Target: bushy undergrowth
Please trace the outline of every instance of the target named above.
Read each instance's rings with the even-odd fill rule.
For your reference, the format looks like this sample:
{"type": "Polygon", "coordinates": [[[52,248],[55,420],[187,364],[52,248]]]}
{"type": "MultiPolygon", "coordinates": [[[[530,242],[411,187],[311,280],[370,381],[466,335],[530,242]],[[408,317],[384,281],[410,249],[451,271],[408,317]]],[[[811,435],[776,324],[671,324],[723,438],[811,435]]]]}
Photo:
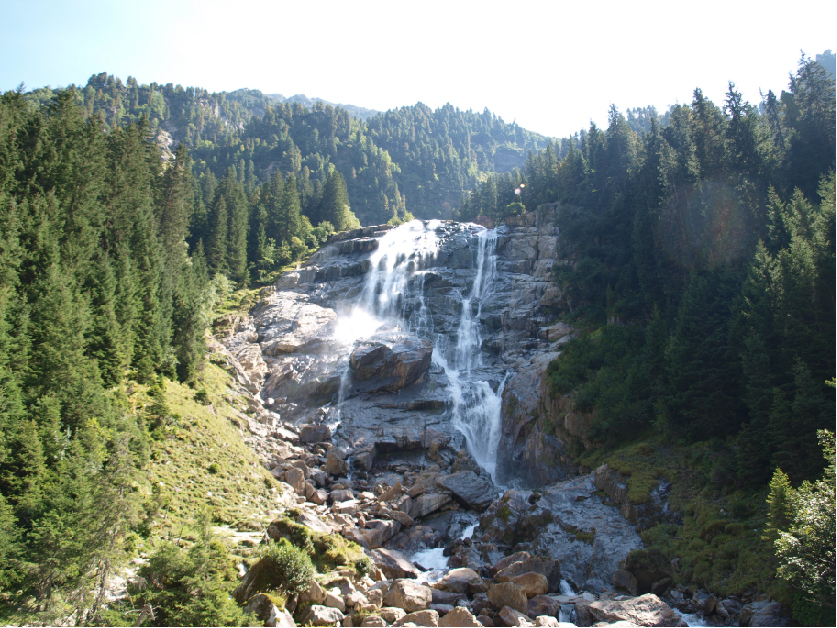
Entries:
{"type": "Polygon", "coordinates": [[[316,572],[315,568],[308,554],[285,539],[281,539],[276,543],[271,542],[261,547],[259,553],[260,561],[267,570],[265,575],[281,589],[290,594],[298,594],[304,592],[308,587],[316,572]]]}
{"type": "Polygon", "coordinates": [[[300,548],[308,554],[317,570],[324,573],[341,567],[348,568],[354,568],[360,572],[364,565],[363,561],[364,555],[359,545],[338,535],[320,533],[300,524],[296,523],[287,517],[283,517],[271,523],[271,529],[282,538],[287,540],[293,545],[300,548]],[[360,560],[361,568],[357,567],[360,560]]]}

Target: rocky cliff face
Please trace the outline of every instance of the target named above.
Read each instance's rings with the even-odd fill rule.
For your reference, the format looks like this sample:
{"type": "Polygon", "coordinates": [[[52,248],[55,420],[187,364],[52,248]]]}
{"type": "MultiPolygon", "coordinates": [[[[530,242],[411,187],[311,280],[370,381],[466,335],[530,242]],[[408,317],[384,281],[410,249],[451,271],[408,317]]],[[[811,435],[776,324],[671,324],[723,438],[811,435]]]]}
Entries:
{"type": "Polygon", "coordinates": [[[543,467],[540,461],[559,459],[560,440],[527,438],[526,415],[536,404],[539,378],[562,339],[545,327],[559,293],[551,279],[557,248],[556,206],[546,205],[534,213],[514,218],[491,234],[478,226],[436,221],[401,228],[399,237],[387,226],[365,228],[338,235],[302,269],[286,274],[259,304],[228,343],[276,420],[337,426],[335,438],[347,450],[372,447],[375,454],[419,448],[437,435],[458,448],[465,446],[489,468],[498,463],[496,480],[506,483],[522,476],[538,483],[568,477],[569,466],[559,464],[520,474],[521,453],[524,467],[543,467]],[[514,424],[499,425],[501,402],[514,424]]]}
{"type": "Polygon", "coordinates": [[[560,294],[551,279],[557,256],[556,206],[547,205],[491,231],[475,225],[438,221],[414,222],[399,228],[369,227],[338,235],[297,271],[286,273],[244,320],[235,320],[224,342],[241,385],[252,394],[250,429],[267,465],[307,511],[300,523],[339,533],[371,550],[383,547],[413,553],[446,545],[451,566],[483,570],[514,551],[551,557],[543,575],[555,589],[561,577],[576,587],[607,588],[619,561],[641,543],[632,524],[597,495],[593,474],[575,478],[562,441],[546,423],[541,391],[545,369],[573,332],[563,324],[548,326],[560,294]]]}

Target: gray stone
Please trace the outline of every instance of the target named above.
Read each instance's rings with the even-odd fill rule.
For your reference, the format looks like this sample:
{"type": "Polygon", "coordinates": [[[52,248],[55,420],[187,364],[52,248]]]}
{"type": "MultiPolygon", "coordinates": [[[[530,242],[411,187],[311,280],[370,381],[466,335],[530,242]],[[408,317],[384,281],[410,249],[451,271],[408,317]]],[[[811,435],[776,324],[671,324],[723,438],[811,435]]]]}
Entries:
{"type": "Polygon", "coordinates": [[[329,495],[329,500],[331,503],[342,502],[346,502],[355,498],[354,492],[350,489],[344,489],[342,490],[338,490],[332,491],[329,495]]]}
{"type": "Polygon", "coordinates": [[[613,623],[620,621],[627,621],[639,626],[680,626],[685,625],[680,616],[654,594],[646,594],[638,597],[622,601],[599,601],[590,603],[589,610],[593,617],[598,621],[613,623]]]}
{"type": "Polygon", "coordinates": [[[741,625],[751,626],[785,626],[789,625],[788,619],[782,615],[781,603],[769,600],[757,602],[744,605],[741,610],[739,620],[741,625]]]}
{"type": "Polygon", "coordinates": [[[423,493],[414,499],[409,515],[414,519],[426,516],[438,510],[451,501],[450,493],[423,493]]]}
{"type": "Polygon", "coordinates": [[[332,532],[331,528],[325,523],[317,517],[307,512],[303,512],[297,519],[296,522],[301,524],[315,531],[326,534],[331,534],[332,532]]]}
{"type": "Polygon", "coordinates": [[[613,575],[613,583],[617,589],[620,589],[634,596],[637,596],[637,581],[633,574],[626,570],[622,569],[617,569],[613,575]]]}
{"type": "Polygon", "coordinates": [[[367,393],[396,392],[419,381],[430,366],[432,347],[429,341],[418,338],[405,338],[391,346],[375,341],[363,343],[351,353],[349,366],[353,389],[367,393]]]}
{"type": "Polygon", "coordinates": [[[429,608],[432,601],[432,593],[429,587],[419,584],[414,581],[406,579],[396,579],[384,596],[383,602],[386,606],[400,608],[409,613],[429,608]]]}
{"type": "Polygon", "coordinates": [[[420,572],[406,556],[395,550],[380,548],[367,550],[366,554],[388,579],[409,578],[417,578],[420,572]]]}
{"type": "Polygon", "coordinates": [[[534,597],[538,595],[544,595],[549,592],[548,582],[545,576],[541,574],[533,572],[528,572],[520,575],[511,577],[508,581],[520,587],[524,593],[528,598],[534,597]]]}
{"type": "Polygon", "coordinates": [[[344,618],[344,614],[336,608],[313,604],[304,609],[300,620],[303,625],[324,626],[335,626],[340,624],[344,618]]]}
{"type": "Polygon", "coordinates": [[[244,613],[248,614],[252,613],[267,626],[273,627],[278,626],[284,627],[289,626],[295,626],[293,619],[286,611],[275,606],[268,596],[260,593],[250,598],[244,608],[244,613]]]}
{"type": "Polygon", "coordinates": [[[416,626],[433,627],[439,626],[439,614],[437,611],[430,609],[426,609],[409,613],[394,623],[394,626],[402,626],[407,624],[411,624],[416,626]]]}
{"type": "Polygon", "coordinates": [[[478,621],[474,615],[465,608],[460,606],[453,609],[444,616],[439,619],[439,626],[444,627],[479,627],[483,625],[478,621]]]}
{"type": "Polygon", "coordinates": [[[304,443],[330,442],[331,438],[331,432],[327,425],[303,425],[300,429],[300,440],[304,443]]]}
{"type": "Polygon", "coordinates": [[[498,614],[506,626],[532,626],[533,624],[529,620],[528,616],[509,606],[504,606],[498,614]]]}
{"type": "Polygon", "coordinates": [[[438,581],[432,585],[433,588],[448,592],[464,594],[469,592],[472,585],[476,585],[480,583],[481,579],[478,573],[471,569],[465,568],[453,569],[446,574],[438,581]]]}
{"type": "Polygon", "coordinates": [[[461,503],[470,508],[480,511],[485,510],[494,500],[496,490],[490,479],[477,475],[471,471],[463,471],[458,473],[437,477],[436,482],[452,493],[461,503]]]}
{"type": "Polygon", "coordinates": [[[300,605],[308,603],[323,605],[326,599],[326,593],[316,581],[312,581],[307,591],[300,594],[297,604],[300,605]]]}
{"type": "Polygon", "coordinates": [[[537,595],[528,600],[526,614],[533,619],[543,615],[558,616],[560,611],[561,603],[557,600],[547,595],[537,595]]]}
{"type": "Polygon", "coordinates": [[[295,467],[286,470],[284,475],[285,479],[284,481],[291,485],[296,493],[303,496],[305,495],[305,475],[303,471],[295,467]]]}
{"type": "Polygon", "coordinates": [[[402,609],[398,607],[382,607],[379,612],[379,614],[387,623],[393,624],[406,615],[406,612],[402,609]]]}
{"type": "Polygon", "coordinates": [[[344,475],[348,470],[348,464],[345,459],[346,455],[337,448],[333,447],[327,453],[326,465],[328,473],[335,476],[344,475]]]}

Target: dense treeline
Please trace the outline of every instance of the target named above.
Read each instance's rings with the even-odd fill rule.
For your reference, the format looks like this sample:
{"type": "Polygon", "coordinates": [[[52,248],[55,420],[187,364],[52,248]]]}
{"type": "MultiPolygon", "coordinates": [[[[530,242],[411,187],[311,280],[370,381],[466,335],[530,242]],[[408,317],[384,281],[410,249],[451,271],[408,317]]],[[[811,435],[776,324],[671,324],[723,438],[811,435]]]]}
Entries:
{"type": "MultiPolygon", "coordinates": [[[[217,302],[229,291],[230,281],[246,286],[257,271],[262,275],[309,253],[335,230],[360,226],[350,207],[346,183],[336,168],[330,167],[321,192],[313,199],[300,194],[310,187],[276,168],[262,185],[247,185],[230,166],[219,179],[209,170],[196,180],[184,142],[165,160],[146,116],[113,127],[89,111],[74,89],[67,89],[35,108],[20,91],[0,95],[0,478],[0,592],[21,590],[24,599],[35,598],[40,619],[90,622],[99,613],[109,572],[130,550],[128,537],[155,507],[140,496],[152,442],[171,418],[165,401],[163,376],[196,384],[205,354],[204,333],[217,302]],[[135,382],[149,386],[152,403],[139,412],[128,400],[135,382]],[[303,207],[320,222],[314,228],[303,207]]],[[[227,598],[226,584],[213,590],[222,602],[227,598]]]]}
{"type": "Polygon", "coordinates": [[[106,131],[99,119],[86,117],[70,89],[33,111],[18,92],[7,92],[0,97],[0,518],[0,591],[19,590],[36,597],[44,622],[76,613],[75,622],[87,621],[101,605],[104,584],[114,561],[124,555],[126,534],[140,519],[142,505],[134,487],[148,459],[154,407],[140,413],[129,411],[126,389],[128,379],[150,384],[157,391],[160,374],[192,381],[204,355],[204,331],[222,275],[213,280],[200,245],[190,250],[185,243],[194,209],[194,186],[185,147],[164,165],[144,118],[135,124],[106,131]]]}
{"type": "Polygon", "coordinates": [[[648,132],[638,136],[614,108],[606,131],[593,127],[550,174],[563,206],[561,217],[563,251],[576,262],[558,272],[568,296],[568,306],[579,319],[597,326],[610,321],[601,331],[571,344],[562,358],[549,367],[556,392],[576,390],[579,408],[594,413],[593,438],[613,443],[653,427],[687,441],[737,436],[738,462],[728,477],[740,486],[763,487],[778,466],[795,482],[816,477],[823,467],[815,432],[834,425],[834,392],[825,384],[835,376],[835,261],[835,82],[818,63],[803,58],[787,92],[766,94],[761,114],[730,86],[724,107],[714,105],[695,89],[693,103],[672,108],[669,127],[661,128],[653,118],[648,132]]]}
{"type": "MultiPolygon", "coordinates": [[[[558,266],[557,277],[565,292],[564,315],[585,331],[548,368],[553,393],[573,393],[576,407],[592,418],[587,438],[612,452],[627,442],[652,439],[687,453],[701,442],[720,452],[703,467],[714,503],[723,496],[738,507],[735,516],[765,530],[752,550],[785,588],[775,589],[803,625],[830,625],[834,615],[834,441],[835,407],[835,79],[818,63],[803,57],[787,91],[767,93],[758,108],[744,101],[732,82],[722,107],[712,103],[696,88],[692,103],[671,108],[665,128],[652,116],[646,132],[639,132],[613,107],[607,129],[590,128],[553,169],[554,156],[542,152],[534,161],[549,165],[540,181],[527,174],[525,193],[539,202],[560,201],[561,255],[572,263],[558,266]],[[769,513],[762,508],[770,481],[769,513]]],[[[680,543],[679,558],[708,579],[719,547],[705,547],[696,541],[680,543]]],[[[661,525],[647,536],[648,543],[661,542],[682,535],[661,525]]]]}
{"type": "Polygon", "coordinates": [[[577,389],[577,402],[583,410],[596,412],[592,436],[601,442],[616,442],[652,426],[686,440],[739,435],[737,483],[763,486],[778,465],[795,481],[816,476],[823,469],[815,430],[834,426],[834,393],[825,384],[835,373],[835,254],[834,243],[835,91],[833,78],[816,62],[803,58],[787,92],[766,94],[761,110],[743,101],[732,82],[723,107],[713,104],[697,88],[692,104],[672,107],[669,125],[662,129],[653,117],[647,133],[638,134],[613,107],[606,130],[592,126],[553,169],[554,155],[548,150],[534,159],[546,165],[540,180],[528,174],[524,203],[561,200],[561,250],[575,263],[559,267],[558,278],[566,292],[568,311],[594,328],[609,322],[600,332],[572,344],[551,369],[555,390],[562,393],[577,389]]]}
{"type": "MultiPolygon", "coordinates": [[[[344,179],[354,212],[364,224],[377,224],[419,217],[449,217],[463,193],[491,172],[506,172],[522,166],[528,150],[538,152],[548,142],[544,137],[503,121],[486,110],[481,113],[463,111],[448,105],[434,111],[421,103],[376,115],[364,121],[351,117],[346,109],[317,102],[310,109],[297,102],[278,102],[255,89],[211,94],[204,89],[178,85],[140,84],[130,76],[125,84],[118,78],[102,73],[91,77],[85,86],[74,90],[75,99],[86,116],[100,120],[105,129],[121,127],[146,117],[163,146],[183,144],[192,151],[194,178],[198,180],[211,175],[221,180],[231,167],[248,194],[268,182],[277,170],[285,177],[294,174],[303,212],[317,225],[318,207],[333,169],[344,179]]],[[[60,90],[41,88],[24,95],[33,106],[49,102],[60,90]]]]}
{"type": "Polygon", "coordinates": [[[528,175],[526,193],[543,200],[561,200],[561,249],[575,263],[559,267],[558,277],[566,292],[568,309],[580,320],[596,326],[610,322],[600,332],[572,344],[551,371],[556,391],[578,390],[577,401],[583,410],[597,412],[592,436],[605,443],[633,436],[651,425],[685,440],[739,435],[739,483],[764,485],[778,465],[796,481],[813,477],[823,469],[815,430],[834,426],[834,393],[824,383],[834,377],[835,264],[834,245],[835,90],[833,78],[816,62],[803,58],[787,92],[765,95],[762,111],[744,101],[731,82],[723,107],[713,104],[696,88],[692,104],[672,107],[669,125],[662,129],[652,117],[648,133],[638,134],[613,107],[607,130],[593,126],[553,169],[554,156],[547,151],[536,158],[549,165],[543,182],[528,175]]]}

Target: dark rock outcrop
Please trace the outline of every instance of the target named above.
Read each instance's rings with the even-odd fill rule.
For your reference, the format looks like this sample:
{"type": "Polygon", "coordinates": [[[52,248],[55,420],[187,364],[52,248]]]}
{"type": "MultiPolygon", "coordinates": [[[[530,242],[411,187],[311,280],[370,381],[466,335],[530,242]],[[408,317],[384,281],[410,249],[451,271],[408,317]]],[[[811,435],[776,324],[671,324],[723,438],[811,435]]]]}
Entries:
{"type": "Polygon", "coordinates": [[[436,482],[452,493],[457,500],[467,507],[480,511],[485,510],[494,500],[496,490],[492,482],[487,478],[472,471],[462,471],[457,473],[437,477],[436,482]]]}

